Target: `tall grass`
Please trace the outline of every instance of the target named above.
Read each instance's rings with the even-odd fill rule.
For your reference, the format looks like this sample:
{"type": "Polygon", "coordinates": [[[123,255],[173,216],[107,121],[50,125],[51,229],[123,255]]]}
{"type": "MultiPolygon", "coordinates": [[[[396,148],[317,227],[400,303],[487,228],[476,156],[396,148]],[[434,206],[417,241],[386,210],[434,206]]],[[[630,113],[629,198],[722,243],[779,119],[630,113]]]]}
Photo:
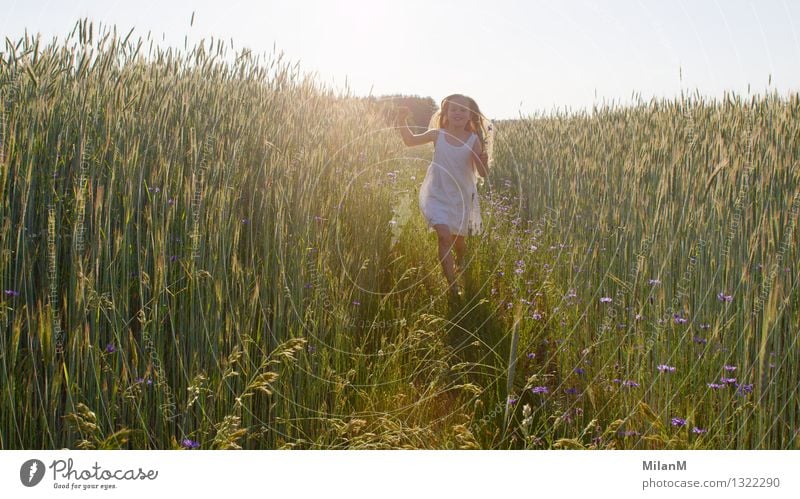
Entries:
{"type": "Polygon", "coordinates": [[[29,36],[7,42],[0,56],[2,261],[1,448],[482,448],[615,447],[790,448],[798,445],[797,260],[797,97],[705,102],[697,98],[498,124],[495,171],[480,195],[487,231],[470,240],[465,301],[448,304],[434,239],[416,210],[416,193],[431,156],[430,146],[405,150],[397,133],[367,101],[331,92],[276,53],[263,58],[212,39],[183,52],[80,22],[67,40],[46,45],[29,36]],[[738,383],[712,388],[722,375],[738,383]],[[685,418],[687,426],[671,426],[672,418],[685,418]]]}

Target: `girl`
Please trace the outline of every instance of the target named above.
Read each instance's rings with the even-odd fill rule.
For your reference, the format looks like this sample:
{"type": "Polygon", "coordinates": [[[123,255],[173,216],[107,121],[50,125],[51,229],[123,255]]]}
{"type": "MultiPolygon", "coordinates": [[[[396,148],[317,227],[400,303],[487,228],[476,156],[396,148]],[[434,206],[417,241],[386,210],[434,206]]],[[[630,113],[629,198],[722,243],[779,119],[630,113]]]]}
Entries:
{"type": "Polygon", "coordinates": [[[454,94],[443,99],[440,110],[432,117],[428,131],[418,135],[412,133],[405,122],[409,111],[406,107],[398,107],[398,124],[402,138],[406,146],[414,146],[434,142],[434,154],[419,192],[419,205],[430,231],[436,231],[438,239],[438,254],[450,291],[454,297],[460,297],[462,293],[456,281],[456,274],[450,252],[455,246],[459,275],[463,270],[466,249],[465,236],[482,233],[482,224],[476,186],[479,177],[486,178],[488,174],[492,127],[481,113],[476,103],[472,98],[459,94],[454,94]]]}

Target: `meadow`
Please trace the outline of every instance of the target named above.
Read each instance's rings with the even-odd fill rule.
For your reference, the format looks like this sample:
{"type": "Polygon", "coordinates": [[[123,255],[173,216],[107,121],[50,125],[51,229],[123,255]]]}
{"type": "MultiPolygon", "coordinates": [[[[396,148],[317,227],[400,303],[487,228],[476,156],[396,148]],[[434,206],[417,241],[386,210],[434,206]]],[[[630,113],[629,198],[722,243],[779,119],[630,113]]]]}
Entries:
{"type": "Polygon", "coordinates": [[[363,449],[367,448],[464,449],[800,449],[800,372],[798,291],[800,95],[731,95],[712,101],[690,92],[673,99],[497,122],[491,174],[479,191],[486,231],[470,238],[463,301],[448,300],[433,233],[426,230],[416,196],[432,154],[432,145],[407,149],[381,106],[327,89],[279,54],[257,55],[213,38],[180,50],[83,20],[66,40],[47,44],[29,35],[7,40],[0,53],[0,342],[0,449],[363,449]]]}

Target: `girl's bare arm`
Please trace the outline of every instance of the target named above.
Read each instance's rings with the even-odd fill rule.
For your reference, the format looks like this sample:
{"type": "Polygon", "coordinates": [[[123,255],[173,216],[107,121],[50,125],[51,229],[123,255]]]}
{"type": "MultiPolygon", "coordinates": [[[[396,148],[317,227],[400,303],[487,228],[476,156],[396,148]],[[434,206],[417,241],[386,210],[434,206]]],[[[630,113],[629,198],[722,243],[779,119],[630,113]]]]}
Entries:
{"type": "Polygon", "coordinates": [[[404,143],[407,146],[415,146],[435,141],[437,130],[433,129],[430,129],[421,134],[416,134],[412,133],[406,122],[408,112],[408,108],[404,107],[400,107],[398,110],[397,125],[404,143]]]}

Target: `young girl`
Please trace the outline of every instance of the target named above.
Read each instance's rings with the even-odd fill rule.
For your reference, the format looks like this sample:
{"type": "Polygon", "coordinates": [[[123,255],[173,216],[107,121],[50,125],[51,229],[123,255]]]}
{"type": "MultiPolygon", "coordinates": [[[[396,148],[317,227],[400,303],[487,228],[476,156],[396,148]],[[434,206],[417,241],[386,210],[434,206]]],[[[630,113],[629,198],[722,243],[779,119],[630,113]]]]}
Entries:
{"type": "Polygon", "coordinates": [[[466,249],[465,236],[479,234],[483,231],[476,185],[479,177],[486,178],[488,174],[491,126],[481,113],[476,103],[472,98],[459,94],[454,94],[443,99],[440,110],[434,115],[426,132],[416,135],[412,133],[405,122],[409,111],[406,107],[398,107],[398,124],[402,138],[406,146],[414,146],[434,142],[434,154],[419,192],[419,205],[430,231],[436,231],[438,239],[438,254],[453,297],[460,297],[462,293],[456,281],[456,274],[450,251],[455,247],[459,272],[463,271],[466,249]]]}

